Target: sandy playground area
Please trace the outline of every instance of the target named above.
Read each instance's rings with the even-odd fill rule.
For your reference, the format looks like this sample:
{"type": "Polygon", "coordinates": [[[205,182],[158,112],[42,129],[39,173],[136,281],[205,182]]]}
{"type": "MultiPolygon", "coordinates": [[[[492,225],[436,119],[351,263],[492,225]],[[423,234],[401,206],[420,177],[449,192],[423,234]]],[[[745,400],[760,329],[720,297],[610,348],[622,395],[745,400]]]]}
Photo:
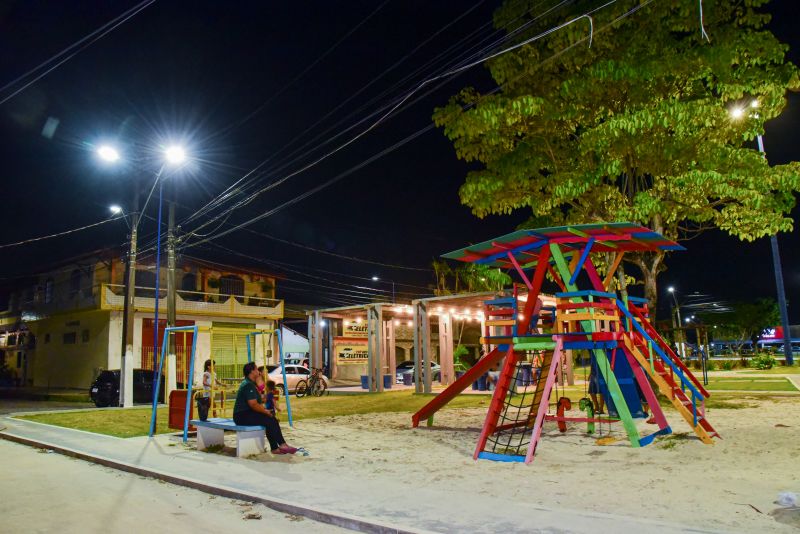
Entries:
{"type": "MultiPolygon", "coordinates": [[[[485,413],[484,409],[444,410],[437,415],[434,428],[410,428],[410,414],[397,413],[350,416],[301,421],[293,431],[284,423],[288,440],[311,450],[311,457],[276,458],[266,453],[248,461],[293,463],[300,472],[309,469],[330,475],[330,480],[358,478],[368,483],[371,493],[365,500],[396,500],[398,509],[413,508],[414,496],[424,491],[440,498],[441,525],[447,525],[447,514],[475,515],[476,531],[493,531],[481,519],[486,512],[462,504],[484,494],[510,502],[556,509],[593,511],[669,522],[706,530],[728,532],[791,532],[800,527],[800,510],[784,510],[774,503],[780,491],[800,492],[800,399],[790,397],[768,400],[749,397],[731,402],[731,407],[708,409],[708,418],[724,437],[713,446],[701,444],[676,412],[666,411],[675,435],[659,439],[652,445],[637,449],[631,448],[618,424],[612,425],[611,435],[620,439],[611,445],[598,445],[595,438],[584,434],[586,424],[573,424],[566,434],[559,433],[554,423],[548,423],[532,465],[472,460],[472,454],[485,413]]],[[[519,527],[525,525],[526,517],[512,518],[519,527]]],[[[643,433],[656,427],[642,423],[640,429],[643,433]]],[[[608,425],[603,425],[603,437],[609,437],[608,425]]]]}

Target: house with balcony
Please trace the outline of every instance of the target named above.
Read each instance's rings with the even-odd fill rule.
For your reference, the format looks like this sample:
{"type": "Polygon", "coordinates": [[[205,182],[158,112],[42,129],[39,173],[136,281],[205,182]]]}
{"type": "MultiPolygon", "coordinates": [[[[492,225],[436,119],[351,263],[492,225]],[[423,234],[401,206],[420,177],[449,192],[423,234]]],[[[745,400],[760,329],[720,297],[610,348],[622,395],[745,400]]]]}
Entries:
{"type": "MultiPolygon", "coordinates": [[[[125,267],[121,253],[114,251],[102,251],[66,261],[38,277],[33,284],[19,291],[9,300],[19,302],[20,322],[35,342],[26,352],[25,364],[19,372],[24,377],[24,385],[55,388],[87,388],[101,369],[120,369],[123,341],[122,337],[125,267]]],[[[247,350],[246,332],[256,329],[273,329],[283,316],[284,302],[275,298],[276,275],[268,273],[186,259],[178,262],[176,278],[176,321],[178,326],[196,325],[202,328],[197,339],[195,377],[202,372],[203,361],[213,356],[218,365],[246,360],[247,350]]],[[[155,290],[155,269],[153,263],[142,262],[137,265],[134,312],[134,368],[154,369],[167,315],[166,267],[162,266],[158,296],[155,290]],[[153,321],[157,305],[159,316],[158,326],[153,321]]],[[[176,339],[177,383],[185,383],[192,339],[190,334],[178,333],[176,339]]],[[[259,340],[251,349],[256,360],[275,361],[278,345],[259,340]]]]}

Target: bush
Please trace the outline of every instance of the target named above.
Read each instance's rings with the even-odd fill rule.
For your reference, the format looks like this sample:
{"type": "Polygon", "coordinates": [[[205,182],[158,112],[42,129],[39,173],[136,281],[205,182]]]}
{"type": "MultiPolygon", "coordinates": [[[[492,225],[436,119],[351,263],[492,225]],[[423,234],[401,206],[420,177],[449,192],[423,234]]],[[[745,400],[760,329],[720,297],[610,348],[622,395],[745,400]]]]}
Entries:
{"type": "Polygon", "coordinates": [[[711,360],[707,360],[706,363],[706,370],[708,371],[712,371],[716,369],[717,367],[717,363],[711,360]]]}
{"type": "Polygon", "coordinates": [[[726,360],[721,362],[720,366],[722,370],[726,370],[727,371],[732,370],[736,368],[737,362],[733,360],[726,360]]]}
{"type": "Polygon", "coordinates": [[[750,359],[750,366],[760,370],[766,370],[771,368],[776,365],[777,361],[771,354],[767,353],[762,353],[750,359]]]}

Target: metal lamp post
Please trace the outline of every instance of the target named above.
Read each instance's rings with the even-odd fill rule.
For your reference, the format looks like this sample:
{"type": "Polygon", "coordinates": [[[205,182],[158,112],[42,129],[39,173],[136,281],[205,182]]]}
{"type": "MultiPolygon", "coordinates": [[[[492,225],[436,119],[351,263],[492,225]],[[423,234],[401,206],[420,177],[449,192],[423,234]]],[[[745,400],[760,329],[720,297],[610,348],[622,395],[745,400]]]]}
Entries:
{"type": "MultiPolygon", "coordinates": [[[[782,271],[777,235],[770,236],[774,274],[776,282],[776,288],[783,332],[783,346],[785,361],[788,366],[794,364],[791,342],[791,337],[782,271]]],[[[741,107],[735,107],[729,112],[732,118],[737,120],[745,117],[745,109],[741,107]]],[[[757,140],[759,152],[766,158],[762,134],[757,134],[757,140]]],[[[759,108],[759,101],[754,99],[750,104],[750,108],[755,109],[759,108]]]]}

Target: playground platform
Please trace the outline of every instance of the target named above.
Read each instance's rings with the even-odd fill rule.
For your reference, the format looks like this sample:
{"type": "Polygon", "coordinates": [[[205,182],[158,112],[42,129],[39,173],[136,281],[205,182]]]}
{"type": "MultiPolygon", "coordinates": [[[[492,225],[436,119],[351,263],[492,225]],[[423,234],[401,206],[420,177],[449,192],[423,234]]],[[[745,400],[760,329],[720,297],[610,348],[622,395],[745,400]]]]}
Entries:
{"type": "MultiPolygon", "coordinates": [[[[449,486],[448,493],[457,493],[461,508],[450,511],[441,508],[441,496],[435,486],[420,480],[381,476],[377,469],[373,477],[333,477],[314,462],[312,441],[332,438],[319,435],[319,426],[305,431],[301,421],[294,429],[284,428],[288,439],[295,444],[306,444],[312,451],[311,457],[284,457],[262,461],[235,458],[224,455],[199,452],[183,445],[176,435],[159,435],[152,439],[144,437],[123,439],[4,417],[0,421],[0,438],[47,449],[99,464],[234,499],[260,502],[273,509],[364,532],[525,532],[591,532],[604,531],[627,532],[641,531],[672,533],[704,530],[686,525],[575,509],[554,509],[531,503],[511,502],[476,492],[472,485],[456,484],[449,486]],[[395,497],[380,497],[389,494],[395,497]]],[[[343,442],[343,461],[347,462],[343,442]]]]}

